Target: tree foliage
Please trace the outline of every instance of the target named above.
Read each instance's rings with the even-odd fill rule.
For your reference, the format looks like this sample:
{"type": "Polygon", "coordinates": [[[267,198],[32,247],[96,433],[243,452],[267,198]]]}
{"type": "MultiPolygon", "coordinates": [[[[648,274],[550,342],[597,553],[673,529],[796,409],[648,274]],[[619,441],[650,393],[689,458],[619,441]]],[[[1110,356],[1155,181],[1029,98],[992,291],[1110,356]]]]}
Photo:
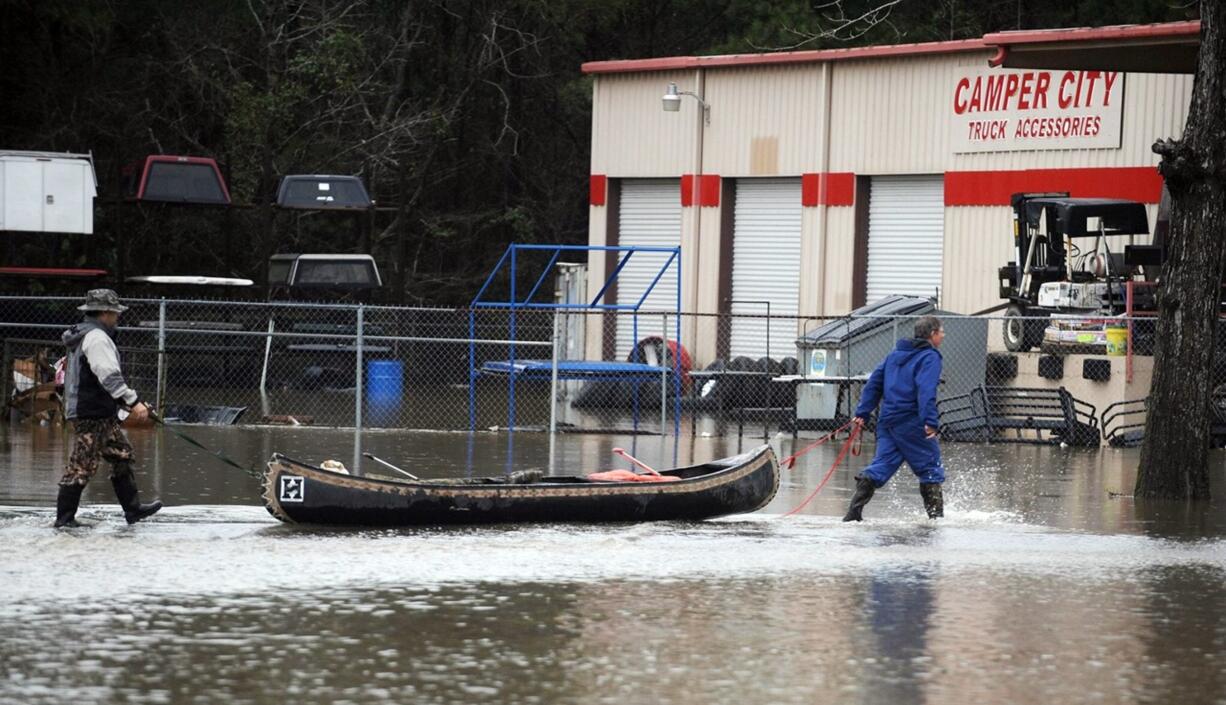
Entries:
{"type": "Polygon", "coordinates": [[[167,3],[160,0],[11,0],[0,3],[0,148],[94,152],[101,182],[97,238],[88,248],[79,238],[9,238],[7,256],[11,264],[78,263],[115,268],[120,243],[127,273],[186,273],[245,276],[261,280],[266,257],[274,252],[371,250],[407,302],[463,303],[509,241],[584,242],[586,234],[591,84],[578,67],[588,60],[974,38],[992,30],[1186,19],[1191,10],[1159,0],[942,0],[938,2],[693,0],[220,0],[204,3],[167,3]],[[236,203],[252,206],[231,211],[119,205],[120,167],[151,153],[209,155],[222,161],[236,203]],[[291,173],[361,174],[379,204],[395,208],[378,214],[370,243],[345,216],[278,214],[270,208],[278,176],[291,173]],[[879,21],[841,24],[888,4],[879,21]]]}

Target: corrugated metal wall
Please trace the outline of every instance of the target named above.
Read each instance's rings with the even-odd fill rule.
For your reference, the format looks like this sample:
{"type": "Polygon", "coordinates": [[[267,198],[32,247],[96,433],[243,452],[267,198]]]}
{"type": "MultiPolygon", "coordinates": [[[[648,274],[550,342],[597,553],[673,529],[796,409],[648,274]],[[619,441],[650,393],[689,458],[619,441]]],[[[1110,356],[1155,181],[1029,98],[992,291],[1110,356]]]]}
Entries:
{"type": "MultiPolygon", "coordinates": [[[[948,144],[948,123],[955,72],[960,56],[934,56],[902,59],[851,61],[833,65],[830,171],[872,175],[941,173],[950,168],[950,150],[948,144]]],[[[986,66],[986,53],[978,56],[978,65],[986,66]]]]}
{"type": "Polygon", "coordinates": [[[694,171],[698,112],[698,103],[689,97],[684,99],[678,112],[664,112],[661,100],[669,82],[676,82],[681,90],[697,91],[696,74],[692,72],[652,72],[654,73],[599,76],[594,84],[593,110],[592,173],[620,177],[674,177],[694,171]]]}
{"type": "Polygon", "coordinates": [[[1012,211],[1007,207],[968,206],[964,207],[945,207],[945,252],[941,308],[962,313],[973,313],[1001,303],[998,293],[997,269],[1013,258],[1012,211]]]}
{"type": "Polygon", "coordinates": [[[828,209],[828,238],[824,279],[826,310],[822,313],[829,315],[848,312],[852,309],[853,297],[852,283],[855,266],[854,254],[855,238],[855,214],[853,208],[842,207],[828,209]]]}
{"type": "Polygon", "coordinates": [[[707,73],[705,81],[706,97],[712,108],[712,117],[704,138],[704,171],[727,177],[793,175],[814,171],[818,162],[821,136],[817,129],[820,109],[821,73],[819,64],[781,67],[741,67],[707,73]]]}
{"type": "MultiPolygon", "coordinates": [[[[584,318],[585,332],[585,359],[594,360],[601,359],[603,342],[603,321],[601,316],[587,314],[584,318]]],[[[588,255],[587,268],[587,293],[586,300],[589,302],[596,296],[604,282],[607,275],[605,267],[606,256],[604,251],[590,251],[588,255]]],[[[603,246],[608,244],[608,237],[605,206],[589,206],[589,235],[588,244],[594,246],[603,246]]]]}
{"type": "MultiPolygon", "coordinates": [[[[1157,165],[1158,157],[1151,150],[1153,142],[1160,137],[1176,137],[1181,136],[1191,96],[1192,76],[1153,74],[1126,74],[1125,79],[1121,146],[1117,149],[1051,150],[968,154],[948,154],[946,170],[991,170],[1089,167],[1128,167],[1157,165]]],[[[942,115],[950,114],[946,104],[954,86],[950,84],[942,104],[942,115]]]]}
{"type": "Polygon", "coordinates": [[[870,175],[937,173],[948,171],[1157,165],[1158,160],[1150,148],[1157,137],[1180,135],[1186,118],[1193,80],[1191,76],[1156,74],[1126,74],[1121,147],[1117,149],[1051,150],[953,154],[950,138],[953,92],[958,76],[985,69],[990,52],[914,58],[854,61],[834,64],[832,84],[832,130],[830,170],[870,175]]]}

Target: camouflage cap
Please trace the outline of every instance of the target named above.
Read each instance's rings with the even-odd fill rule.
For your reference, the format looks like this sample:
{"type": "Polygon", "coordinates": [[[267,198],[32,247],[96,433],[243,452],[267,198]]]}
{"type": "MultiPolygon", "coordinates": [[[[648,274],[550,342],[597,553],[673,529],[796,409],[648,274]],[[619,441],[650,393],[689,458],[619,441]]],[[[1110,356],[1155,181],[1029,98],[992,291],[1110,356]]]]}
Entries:
{"type": "Polygon", "coordinates": [[[121,305],[117,293],[110,289],[94,289],[87,292],[84,304],[77,307],[79,311],[88,312],[96,312],[113,311],[119,313],[126,311],[128,307],[121,305]]]}

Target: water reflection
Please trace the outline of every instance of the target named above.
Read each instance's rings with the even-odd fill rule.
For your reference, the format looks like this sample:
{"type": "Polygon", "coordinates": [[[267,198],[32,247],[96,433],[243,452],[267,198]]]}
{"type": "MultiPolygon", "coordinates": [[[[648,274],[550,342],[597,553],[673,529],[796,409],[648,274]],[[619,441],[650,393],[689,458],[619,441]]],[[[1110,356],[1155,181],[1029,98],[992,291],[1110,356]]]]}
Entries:
{"type": "Polygon", "coordinates": [[[928,570],[916,567],[878,570],[869,578],[861,609],[873,640],[859,657],[870,665],[882,661],[890,674],[874,692],[874,698],[884,702],[924,703],[926,699],[923,689],[930,623],[934,614],[933,578],[928,570]]]}
{"type": "MultiPolygon", "coordinates": [[[[1128,498],[1122,502],[1132,504],[1135,522],[1141,530],[1151,536],[1177,538],[1196,540],[1221,531],[1221,515],[1214,503],[1194,502],[1174,500],[1134,499],[1128,498]]],[[[1225,489],[1221,485],[1225,483],[1211,483],[1214,493],[1218,495],[1225,489]]]]}
{"type": "Polygon", "coordinates": [[[1219,703],[1226,693],[1226,668],[1220,657],[1226,649],[1226,571],[1205,566],[1181,565],[1155,568],[1143,571],[1141,577],[1147,598],[1145,607],[1146,629],[1141,630],[1143,647],[1137,661],[1138,676],[1146,678],[1169,694],[1173,701],[1197,701],[1212,693],[1219,703]]]}

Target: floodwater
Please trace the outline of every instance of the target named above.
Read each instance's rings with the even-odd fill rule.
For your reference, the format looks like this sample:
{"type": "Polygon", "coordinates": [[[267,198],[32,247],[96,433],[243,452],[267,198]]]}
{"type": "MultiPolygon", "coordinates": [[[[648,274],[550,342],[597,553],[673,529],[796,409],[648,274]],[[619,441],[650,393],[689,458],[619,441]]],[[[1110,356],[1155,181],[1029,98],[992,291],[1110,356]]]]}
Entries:
{"type": "MultiPolygon", "coordinates": [[[[73,531],[50,530],[55,479],[66,453],[60,430],[1,427],[0,437],[0,704],[53,703],[884,703],[1226,703],[1226,503],[1190,508],[1130,500],[1135,451],[947,444],[947,519],[936,523],[923,518],[915,481],[905,470],[869,504],[863,525],[839,522],[854,473],[842,469],[810,506],[784,518],[819,482],[837,449],[824,447],[806,456],[765,511],[711,522],[591,527],[574,525],[400,530],[323,530],[280,525],[260,506],[254,482],[163,431],[132,432],[143,490],[171,505],[151,521],[129,528],[121,519],[104,477],[92,484],[81,516],[93,526],[73,531]]],[[[439,475],[487,474],[548,463],[548,437],[536,434],[468,434],[367,433],[362,447],[416,472],[439,475]]],[[[737,451],[736,438],[662,438],[564,435],[557,440],[555,468],[612,468],[611,447],[623,445],[651,464],[697,461],[737,451]]],[[[245,464],[278,451],[307,460],[353,460],[352,433],[311,429],[182,428],[245,464]]],[[[1225,457],[1215,453],[1214,489],[1222,497],[1225,457]]],[[[851,468],[869,461],[870,445],[851,468]]]]}

